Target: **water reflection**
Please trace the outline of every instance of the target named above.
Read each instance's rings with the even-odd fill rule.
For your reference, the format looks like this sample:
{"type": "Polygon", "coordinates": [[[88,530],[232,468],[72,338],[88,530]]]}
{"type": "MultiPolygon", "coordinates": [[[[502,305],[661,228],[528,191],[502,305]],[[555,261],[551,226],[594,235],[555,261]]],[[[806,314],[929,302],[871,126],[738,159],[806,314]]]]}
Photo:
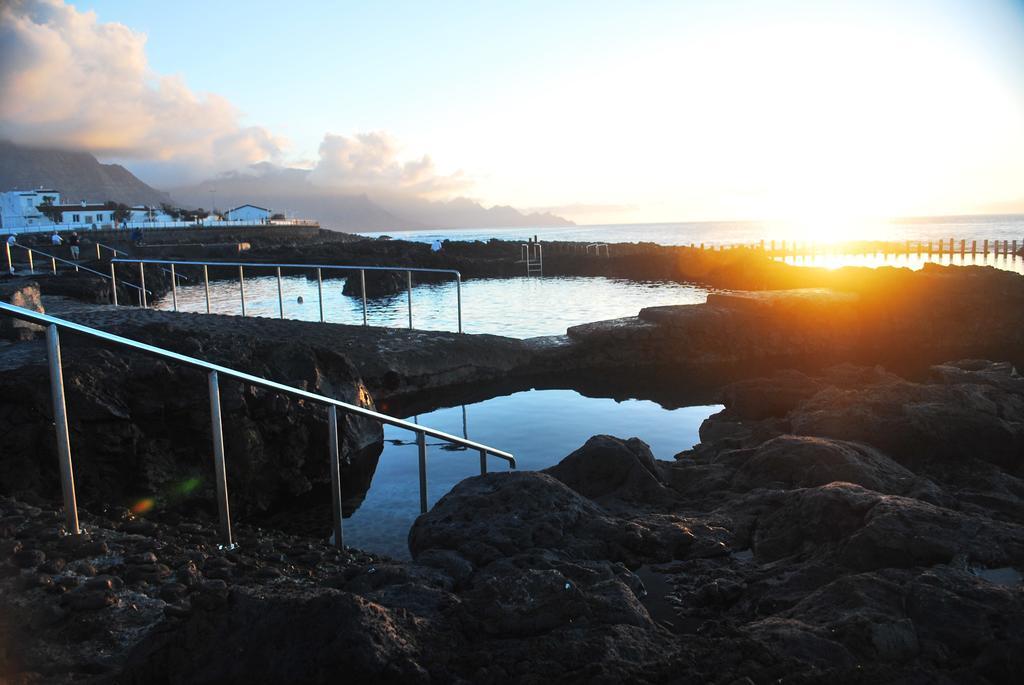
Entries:
{"type": "MultiPolygon", "coordinates": [[[[574,390],[528,390],[467,405],[457,405],[415,415],[412,421],[513,452],[520,470],[538,470],[554,465],[593,435],[605,433],[625,438],[638,436],[650,445],[656,457],[665,460],[699,442],[698,428],[705,418],[721,409],[719,405],[701,405],[667,409],[652,401],[587,397],[574,390]]],[[[362,504],[352,512],[346,507],[345,533],[346,544],[407,558],[406,534],[420,512],[418,453],[415,436],[406,430],[385,426],[385,444],[362,504]]],[[[433,505],[459,481],[480,473],[478,452],[432,440],[427,443],[427,505],[433,505]]],[[[504,472],[508,464],[492,456],[487,464],[490,471],[504,472]]],[[[329,518],[319,520],[326,530],[329,518]]]]}

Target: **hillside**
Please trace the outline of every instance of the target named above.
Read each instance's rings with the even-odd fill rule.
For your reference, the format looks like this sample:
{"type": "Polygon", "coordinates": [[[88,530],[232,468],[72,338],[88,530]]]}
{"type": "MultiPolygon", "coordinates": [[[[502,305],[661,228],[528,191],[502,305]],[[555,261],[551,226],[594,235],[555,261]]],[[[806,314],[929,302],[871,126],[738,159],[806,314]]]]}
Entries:
{"type": "Polygon", "coordinates": [[[0,190],[24,190],[44,186],[61,191],[63,201],[70,202],[111,200],[131,205],[142,204],[156,206],[170,200],[169,195],[147,185],[122,166],[114,164],[101,164],[90,153],[63,150],[21,147],[5,141],[0,141],[0,190]]]}
{"type": "Polygon", "coordinates": [[[434,201],[382,191],[369,195],[364,192],[348,192],[311,183],[309,170],[262,163],[252,166],[243,172],[233,172],[195,185],[170,189],[173,197],[184,205],[208,207],[215,200],[219,209],[225,209],[245,203],[253,203],[287,215],[315,219],[325,228],[347,231],[403,230],[433,228],[466,228],[524,226],[565,226],[573,223],[549,213],[526,213],[508,206],[485,207],[475,200],[460,197],[447,201],[434,201]]]}

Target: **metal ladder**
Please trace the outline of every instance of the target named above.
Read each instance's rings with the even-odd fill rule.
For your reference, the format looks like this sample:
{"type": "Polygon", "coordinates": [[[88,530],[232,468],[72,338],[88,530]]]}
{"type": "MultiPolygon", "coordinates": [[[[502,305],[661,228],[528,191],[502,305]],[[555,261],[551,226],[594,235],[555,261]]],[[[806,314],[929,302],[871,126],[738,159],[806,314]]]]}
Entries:
{"type": "Polygon", "coordinates": [[[520,261],[525,263],[527,276],[534,275],[543,276],[543,249],[540,242],[530,242],[521,244],[521,257],[520,261]]]}

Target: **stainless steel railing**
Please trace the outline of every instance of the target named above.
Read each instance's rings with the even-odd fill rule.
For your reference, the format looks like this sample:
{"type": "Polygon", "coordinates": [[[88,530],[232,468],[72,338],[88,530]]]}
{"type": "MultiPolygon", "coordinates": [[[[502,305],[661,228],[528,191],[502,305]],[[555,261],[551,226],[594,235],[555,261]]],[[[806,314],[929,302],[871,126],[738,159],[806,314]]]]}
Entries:
{"type": "Polygon", "coordinates": [[[219,377],[225,376],[248,384],[328,406],[330,465],[334,539],[339,548],[343,546],[342,502],[339,447],[337,426],[338,410],[411,431],[416,435],[419,461],[420,509],[424,514],[427,510],[426,435],[479,452],[481,474],[487,473],[487,456],[491,455],[507,461],[512,469],[517,464],[512,454],[474,441],[396,418],[362,407],[235,370],[182,354],[16,306],[0,302],[0,313],[31,323],[46,326],[49,373],[67,529],[72,534],[80,534],[63,379],[61,352],[58,329],[64,329],[112,344],[119,345],[206,371],[210,406],[216,490],[221,537],[224,545],[233,546],[226,475],[219,387],[219,377]]]}
{"type": "MultiPolygon", "coordinates": [[[[117,304],[116,276],[113,265],[111,265],[111,273],[108,275],[70,260],[64,259],[43,251],[16,243],[5,243],[6,255],[9,272],[13,273],[13,262],[10,248],[14,247],[26,250],[30,273],[35,274],[34,255],[39,255],[50,259],[52,274],[57,274],[57,264],[62,263],[73,267],[76,272],[83,271],[112,281],[112,290],[113,304],[117,304]]],[[[152,291],[146,291],[143,282],[142,287],[126,281],[122,285],[137,291],[140,303],[145,301],[147,292],[152,295],[152,291]]]]}
{"type": "MultiPolygon", "coordinates": [[[[144,285],[144,268],[145,264],[160,265],[169,265],[172,276],[172,308],[177,312],[177,288],[174,276],[176,266],[187,266],[202,267],[206,302],[206,313],[211,313],[209,282],[209,267],[237,267],[242,316],[246,316],[244,268],[273,268],[276,272],[279,309],[279,318],[284,318],[282,275],[281,269],[316,270],[319,297],[320,321],[326,322],[323,303],[323,281],[322,274],[324,270],[359,271],[363,316],[363,326],[368,325],[368,311],[365,276],[365,271],[397,271],[406,273],[408,312],[408,328],[413,329],[412,273],[436,273],[451,274],[455,276],[457,289],[457,310],[458,332],[463,333],[462,317],[461,274],[458,270],[388,266],[293,264],[244,262],[212,262],[142,259],[124,259],[115,257],[110,261],[113,269],[113,263],[138,264],[140,281],[144,285]]],[[[144,296],[142,306],[149,306],[144,296]]]]}
{"type": "MultiPolygon", "coordinates": [[[[130,256],[127,252],[102,243],[97,242],[95,243],[97,260],[102,259],[101,248],[111,251],[111,259],[117,258],[119,255],[130,256]]],[[[187,281],[191,280],[187,276],[180,274],[175,274],[175,277],[180,281],[187,281]]],[[[174,274],[172,270],[165,268],[161,268],[162,272],[174,274]]]]}

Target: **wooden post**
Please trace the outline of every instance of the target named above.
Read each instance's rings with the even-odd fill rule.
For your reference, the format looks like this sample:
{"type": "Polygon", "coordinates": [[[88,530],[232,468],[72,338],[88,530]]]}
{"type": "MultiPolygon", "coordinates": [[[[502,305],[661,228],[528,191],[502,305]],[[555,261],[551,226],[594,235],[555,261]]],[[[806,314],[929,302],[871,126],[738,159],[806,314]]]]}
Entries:
{"type": "Polygon", "coordinates": [[[988,244],[989,242],[986,238],[983,242],[983,253],[982,251],[983,256],[987,256],[988,252],[988,244]]]}
{"type": "Polygon", "coordinates": [[[977,239],[973,240],[972,241],[971,247],[972,247],[971,251],[972,257],[976,255],[977,251],[977,239]]]}
{"type": "Polygon", "coordinates": [[[963,258],[965,254],[966,241],[965,239],[961,239],[960,244],[960,254],[961,258],[963,258]]]}
{"type": "Polygon", "coordinates": [[[770,249],[773,254],[775,253],[776,247],[775,240],[771,240],[770,245],[770,249]]]}
{"type": "Polygon", "coordinates": [[[1012,254],[1014,258],[1016,258],[1017,248],[1017,240],[1013,240],[1012,243],[1012,254]]]}
{"type": "Polygon", "coordinates": [[[909,255],[911,251],[910,246],[910,241],[908,240],[906,241],[905,242],[905,254],[909,255]]]}
{"type": "Polygon", "coordinates": [[[1008,251],[1008,241],[1004,239],[1003,244],[1003,252],[1004,258],[1008,251]]]}

